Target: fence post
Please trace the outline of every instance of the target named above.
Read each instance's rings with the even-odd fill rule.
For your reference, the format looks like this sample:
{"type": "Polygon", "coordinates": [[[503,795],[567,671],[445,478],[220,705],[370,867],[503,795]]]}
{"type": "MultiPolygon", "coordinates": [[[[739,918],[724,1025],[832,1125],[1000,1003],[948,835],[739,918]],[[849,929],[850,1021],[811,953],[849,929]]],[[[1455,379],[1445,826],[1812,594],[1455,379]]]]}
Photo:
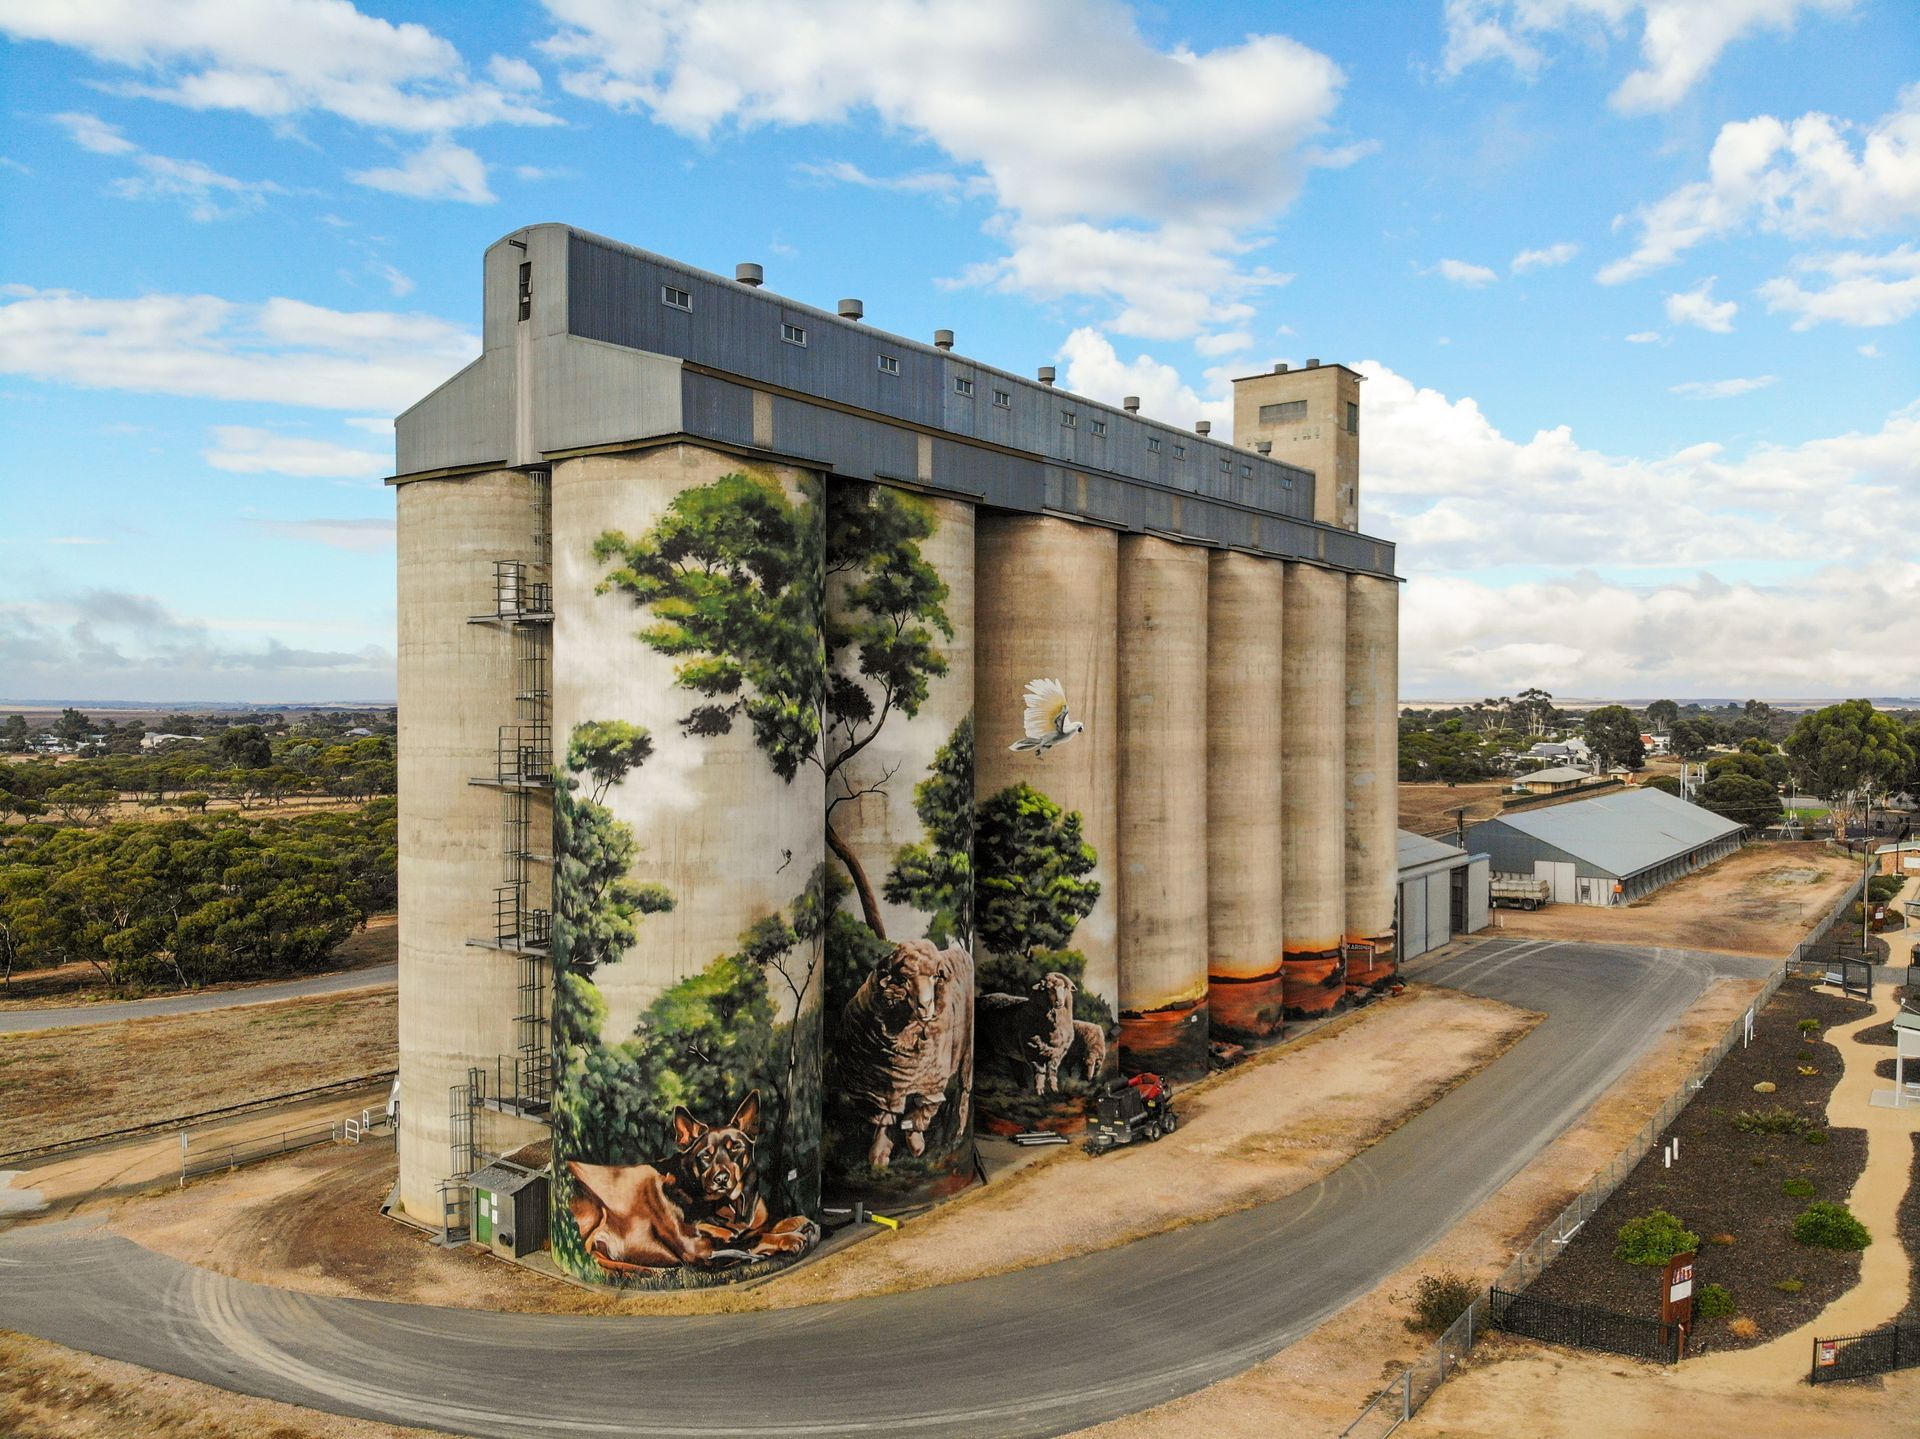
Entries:
{"type": "Polygon", "coordinates": [[[1413,1416],[1413,1370],[1410,1366],[1406,1371],[1403,1377],[1403,1387],[1402,1422],[1410,1421],[1413,1416]]]}

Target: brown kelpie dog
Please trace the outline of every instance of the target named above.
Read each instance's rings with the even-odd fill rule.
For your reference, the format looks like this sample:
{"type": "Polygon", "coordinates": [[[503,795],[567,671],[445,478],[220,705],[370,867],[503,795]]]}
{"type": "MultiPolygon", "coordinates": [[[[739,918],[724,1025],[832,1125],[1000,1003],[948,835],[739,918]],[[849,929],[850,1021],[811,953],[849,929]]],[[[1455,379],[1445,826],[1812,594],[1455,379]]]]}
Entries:
{"type": "Polygon", "coordinates": [[[605,1166],[568,1161],[575,1189],[570,1208],[588,1253],[610,1274],[642,1274],[677,1266],[712,1268],[761,1257],[803,1254],[819,1237],[818,1225],[802,1215],[774,1221],[761,1194],[753,1150],[760,1133],[760,1098],[757,1089],[747,1096],[726,1126],[711,1127],[695,1119],[686,1109],[677,1107],[673,1117],[677,1154],[657,1165],[605,1166]]]}

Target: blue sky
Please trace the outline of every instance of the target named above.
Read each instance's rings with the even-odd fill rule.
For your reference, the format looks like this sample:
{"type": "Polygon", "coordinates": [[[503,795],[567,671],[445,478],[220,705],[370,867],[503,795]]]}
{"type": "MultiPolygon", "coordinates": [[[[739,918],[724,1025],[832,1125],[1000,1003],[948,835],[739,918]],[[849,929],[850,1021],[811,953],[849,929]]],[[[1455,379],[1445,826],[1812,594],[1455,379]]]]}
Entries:
{"type": "Polygon", "coordinates": [[[0,699],[390,699],[392,691],[391,417],[476,350],[481,250],[525,222],[559,219],[718,270],[758,259],[775,289],[818,304],[859,295],[873,324],[917,336],[953,327],[964,351],[1013,368],[1059,363],[1064,384],[1107,401],[1138,392],[1152,414],[1226,427],[1230,376],[1315,355],[1367,372],[1362,526],[1401,541],[1404,693],[1469,698],[1540,683],[1562,695],[1808,695],[1920,691],[1920,347],[1920,20],[1907,0],[1483,0],[1327,5],[998,4],[990,0],[587,0],[399,7],[370,0],[0,0],[0,57],[11,120],[0,153],[0,404],[10,441],[0,468],[0,699]]]}

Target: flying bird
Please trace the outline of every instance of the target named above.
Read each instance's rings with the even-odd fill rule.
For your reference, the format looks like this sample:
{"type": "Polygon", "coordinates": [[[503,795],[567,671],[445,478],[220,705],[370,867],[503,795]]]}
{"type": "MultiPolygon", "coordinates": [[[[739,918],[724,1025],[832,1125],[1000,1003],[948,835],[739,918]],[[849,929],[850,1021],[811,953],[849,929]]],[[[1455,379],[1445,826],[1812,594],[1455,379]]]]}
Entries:
{"type": "Polygon", "coordinates": [[[1025,689],[1024,737],[1008,747],[1014,751],[1033,751],[1041,759],[1050,748],[1073,738],[1085,729],[1085,724],[1070,717],[1065,690],[1057,679],[1037,679],[1029,682],[1025,689]]]}

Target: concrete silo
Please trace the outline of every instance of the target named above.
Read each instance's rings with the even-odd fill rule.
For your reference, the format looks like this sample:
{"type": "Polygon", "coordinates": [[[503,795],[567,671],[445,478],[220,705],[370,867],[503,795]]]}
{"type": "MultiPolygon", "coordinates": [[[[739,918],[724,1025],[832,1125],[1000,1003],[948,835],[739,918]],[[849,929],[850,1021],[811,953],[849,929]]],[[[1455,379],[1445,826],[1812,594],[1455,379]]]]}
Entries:
{"type": "Polygon", "coordinates": [[[553,717],[557,756],[554,1257],[580,1278],[631,1283],[633,1265],[651,1271],[645,1282],[673,1283],[695,1261],[666,1266],[642,1247],[627,1213],[638,1165],[660,1167],[720,1131],[751,1154],[774,1227],[741,1243],[768,1261],[790,1257],[812,1243],[820,1168],[823,816],[819,716],[825,681],[822,633],[824,508],[819,476],[790,466],[755,464],[699,445],[672,445],[559,461],[552,478],[555,630],[553,717]]]}
{"type": "Polygon", "coordinates": [[[1334,1012],[1344,996],[1342,949],[1345,933],[1345,784],[1344,731],[1346,579],[1340,572],[1289,562],[1285,590],[1282,735],[1283,785],[1284,995],[1288,1020],[1321,1019],[1334,1012]]]}
{"type": "Polygon", "coordinates": [[[1127,535],[1119,541],[1119,805],[1121,1065],[1128,1072],[1150,1071],[1181,1080],[1197,1079],[1208,1071],[1208,785],[1208,550],[1151,536],[1127,535]]]}
{"type": "Polygon", "coordinates": [[[1114,1072],[1119,1003],[1118,926],[1122,902],[1119,866],[1118,536],[1104,528],[1054,518],[981,513],[976,531],[976,690],[978,827],[975,842],[980,1001],[976,1029],[976,1095],[981,1120],[999,1132],[1041,1124],[1070,1127],[1081,1120],[1086,1096],[1114,1072]],[[1059,680],[1080,733],[1042,755],[1010,748],[1023,737],[1023,689],[1036,680],[1059,680]]]}
{"type": "Polygon", "coordinates": [[[1347,576],[1345,707],[1345,763],[1346,838],[1345,927],[1350,959],[1346,979],[1349,990],[1370,988],[1390,981],[1398,971],[1394,929],[1398,834],[1397,585],[1393,580],[1361,575],[1347,576]]]}
{"type": "Polygon", "coordinates": [[[825,1022],[827,1077],[824,1157],[828,1192],[880,1205],[951,1192],[973,1179],[973,898],[975,509],[967,503],[837,477],[828,481],[827,588],[829,663],[836,687],[826,707],[826,838],[832,867],[847,883],[829,945],[825,1022]],[[903,1033],[885,1036],[877,1010],[890,995],[910,996],[912,1017],[903,1033]]]}
{"type": "Polygon", "coordinates": [[[464,1191],[447,1178],[468,1173],[480,1148],[501,1152],[540,1136],[541,1128],[512,1113],[484,1107],[489,1086],[497,1092],[523,1051],[544,1053],[545,935],[536,928],[547,907],[545,867],[530,857],[547,855],[550,820],[543,769],[521,784],[523,645],[545,639],[544,619],[521,625],[543,584],[544,476],[498,469],[402,484],[397,495],[399,1015],[399,1205],[406,1215],[424,1224],[464,1223],[464,1191]]]}
{"type": "Polygon", "coordinates": [[[1208,969],[1210,1025],[1214,1038],[1253,1046],[1276,1039],[1284,1029],[1283,961],[1284,936],[1282,736],[1285,567],[1281,562],[1241,553],[1217,552],[1211,556],[1208,595],[1207,805],[1208,969]]]}

